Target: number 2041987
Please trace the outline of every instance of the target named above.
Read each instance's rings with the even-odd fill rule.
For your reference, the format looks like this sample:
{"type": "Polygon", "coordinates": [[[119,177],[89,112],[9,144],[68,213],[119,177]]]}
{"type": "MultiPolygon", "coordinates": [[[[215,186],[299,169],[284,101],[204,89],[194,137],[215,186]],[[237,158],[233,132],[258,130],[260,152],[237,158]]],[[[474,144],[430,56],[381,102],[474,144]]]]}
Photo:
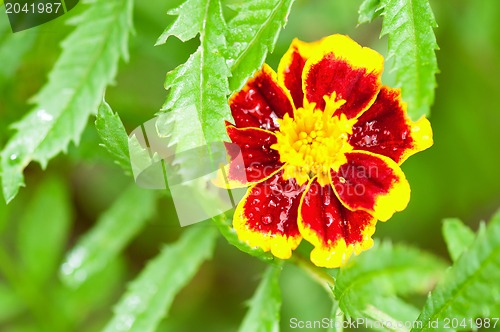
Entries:
{"type": "Polygon", "coordinates": [[[444,328],[450,328],[454,329],[461,328],[473,328],[496,329],[497,324],[500,318],[483,318],[471,319],[444,318],[444,328]]]}
{"type": "Polygon", "coordinates": [[[6,13],[9,14],[30,13],[47,14],[57,13],[62,10],[60,2],[56,2],[52,3],[33,3],[29,4],[25,3],[24,4],[16,3],[5,3],[6,13]]]}

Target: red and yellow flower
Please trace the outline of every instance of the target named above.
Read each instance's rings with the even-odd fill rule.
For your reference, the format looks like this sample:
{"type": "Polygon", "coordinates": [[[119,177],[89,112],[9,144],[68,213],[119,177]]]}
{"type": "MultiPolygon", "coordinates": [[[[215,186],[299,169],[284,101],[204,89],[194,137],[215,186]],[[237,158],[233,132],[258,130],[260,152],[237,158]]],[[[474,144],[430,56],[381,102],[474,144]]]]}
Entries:
{"type": "Polygon", "coordinates": [[[399,90],[381,85],[384,57],[371,49],[362,47],[345,35],[334,35],[310,44],[295,39],[279,64],[277,75],[267,64],[251,78],[243,89],[231,97],[230,103],[234,124],[227,122],[226,126],[229,137],[241,150],[228,153],[233,158],[240,152],[244,161],[244,170],[235,163],[230,163],[225,172],[231,187],[249,186],[248,192],[236,208],[233,224],[240,239],[252,246],[257,246],[279,258],[288,259],[303,238],[314,245],[310,260],[318,266],[339,267],[346,263],[350,256],[370,248],[377,220],[386,221],[397,211],[405,210],[410,196],[410,187],[399,165],[411,155],[432,146],[432,133],[430,123],[423,117],[415,123],[409,119],[399,90]]]}

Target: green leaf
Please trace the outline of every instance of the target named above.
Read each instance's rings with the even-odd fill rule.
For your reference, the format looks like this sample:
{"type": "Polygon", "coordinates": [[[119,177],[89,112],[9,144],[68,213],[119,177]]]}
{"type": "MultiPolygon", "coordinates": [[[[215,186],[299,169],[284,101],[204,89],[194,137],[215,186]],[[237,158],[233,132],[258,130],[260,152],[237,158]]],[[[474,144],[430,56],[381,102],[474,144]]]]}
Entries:
{"type": "Polygon", "coordinates": [[[48,177],[37,187],[33,197],[29,203],[25,206],[25,211],[18,225],[17,244],[22,271],[30,281],[40,286],[50,278],[56,270],[62,256],[66,243],[72,215],[71,206],[69,199],[69,193],[63,181],[54,177],[48,177]]]}
{"type": "Polygon", "coordinates": [[[169,13],[179,15],[174,22],[159,38],[157,44],[163,43],[171,36],[176,36],[185,42],[200,33],[200,45],[196,52],[192,54],[186,62],[167,74],[165,86],[170,91],[162,110],[170,112],[160,114],[157,125],[160,136],[170,137],[170,145],[176,144],[178,152],[204,145],[209,142],[228,140],[223,120],[231,118],[227,97],[229,93],[228,80],[230,72],[223,55],[226,51],[226,26],[222,13],[220,0],[187,0],[179,7],[169,13]]]}
{"type": "Polygon", "coordinates": [[[451,257],[454,262],[459,258],[462,253],[466,251],[469,246],[473,243],[475,236],[474,232],[460,221],[459,219],[445,219],[443,225],[443,235],[445,239],[447,245],[448,251],[451,257]]]}
{"type": "Polygon", "coordinates": [[[435,76],[438,71],[437,61],[435,52],[438,48],[433,29],[437,25],[428,0],[381,0],[383,9],[383,23],[381,35],[388,35],[388,57],[393,59],[397,86],[401,86],[403,99],[408,103],[408,115],[415,120],[424,115],[428,116],[434,99],[436,84],[435,76]]]}
{"type": "Polygon", "coordinates": [[[133,332],[148,332],[153,331],[168,311],[176,294],[187,284],[197,271],[202,263],[211,256],[218,233],[215,227],[207,227],[203,225],[196,225],[188,228],[177,242],[166,246],[158,256],[154,258],[134,281],[130,285],[128,290],[115,308],[115,315],[103,331],[110,332],[124,331],[133,332]]]}
{"type": "Polygon", "coordinates": [[[334,294],[339,303],[340,307],[347,317],[362,317],[367,306],[382,297],[393,297],[397,295],[405,295],[413,293],[426,293],[442,275],[445,269],[445,264],[437,257],[414,248],[403,245],[393,245],[388,242],[374,245],[375,247],[359,256],[353,257],[348,265],[340,269],[336,279],[334,294]]]}
{"type": "Polygon", "coordinates": [[[249,309],[239,329],[240,332],[266,332],[279,331],[279,327],[281,300],[281,294],[279,282],[279,278],[282,268],[277,266],[270,265],[267,269],[254,295],[249,303],[249,309]]]}
{"type": "Polygon", "coordinates": [[[438,320],[442,324],[445,318],[451,319],[456,318],[460,320],[478,317],[500,317],[500,279],[500,210],[494,216],[487,227],[481,224],[477,235],[470,247],[464,252],[447,272],[446,276],[430,294],[417,322],[421,322],[422,326],[411,330],[420,331],[435,330],[425,324],[430,321],[438,320]]]}
{"type": "Polygon", "coordinates": [[[378,323],[378,325],[384,324],[388,325],[381,329],[377,329],[384,332],[388,330],[401,332],[402,330],[398,328],[398,323],[403,322],[411,322],[415,321],[419,314],[419,310],[414,307],[414,306],[407,303],[401,299],[395,296],[391,296],[387,297],[380,297],[374,298],[374,300],[363,312],[366,318],[378,323]],[[390,329],[391,325],[386,324],[391,321],[393,329],[390,329]]]}
{"type": "Polygon", "coordinates": [[[229,243],[237,248],[243,252],[267,262],[274,260],[274,256],[269,252],[264,252],[261,248],[257,247],[251,247],[246,243],[239,240],[236,232],[228,220],[224,215],[222,215],[212,219],[218,228],[220,232],[229,243]]]}
{"type": "Polygon", "coordinates": [[[103,142],[102,146],[114,157],[115,161],[126,173],[131,174],[131,168],[128,143],[128,136],[121,120],[117,113],[114,113],[109,105],[103,100],[100,105],[95,123],[96,128],[103,142]]]}
{"type": "Polygon", "coordinates": [[[62,52],[50,74],[48,82],[33,99],[36,105],[23,119],[12,126],[18,131],[10,140],[1,154],[1,161],[3,192],[7,202],[11,201],[16,195],[20,187],[24,185],[23,169],[32,161],[38,161],[44,168],[50,159],[62,151],[66,151],[68,144],[72,141],[77,143],[90,115],[95,113],[103,96],[105,88],[115,77],[120,56],[127,58],[128,36],[131,30],[132,0],[87,0],[90,5],[83,14],[71,21],[78,27],[62,42],[62,52]]]}
{"type": "MultiPolygon", "coordinates": [[[[114,301],[116,301],[116,294],[122,291],[124,281],[125,269],[124,259],[118,256],[107,264],[103,269],[89,277],[86,282],[78,288],[72,288],[59,284],[57,288],[54,288],[54,299],[60,303],[55,312],[71,321],[76,322],[80,321],[86,317],[98,317],[103,311],[108,312],[114,301]]],[[[100,328],[102,328],[102,320],[99,318],[100,328]]],[[[86,330],[90,330],[87,325],[86,330]]]]}
{"type": "Polygon", "coordinates": [[[154,213],[156,205],[156,195],[155,191],[140,189],[135,183],[131,185],[99,219],[94,227],[78,241],[74,248],[70,251],[61,267],[61,277],[64,282],[71,286],[76,287],[83,283],[88,277],[101,270],[113,259],[114,259],[142,228],[154,213]]]}
{"type": "Polygon", "coordinates": [[[359,15],[358,20],[358,24],[361,24],[373,21],[374,19],[380,15],[380,12],[381,0],[364,0],[359,9],[358,13],[359,15]]]}
{"type": "Polygon", "coordinates": [[[253,72],[262,66],[268,52],[273,52],[280,31],[286,24],[289,13],[294,0],[253,0],[241,2],[236,5],[229,5],[229,7],[237,12],[235,16],[228,23],[228,51],[229,57],[228,62],[231,68],[232,76],[230,80],[230,88],[233,92],[241,89],[253,72]]]}

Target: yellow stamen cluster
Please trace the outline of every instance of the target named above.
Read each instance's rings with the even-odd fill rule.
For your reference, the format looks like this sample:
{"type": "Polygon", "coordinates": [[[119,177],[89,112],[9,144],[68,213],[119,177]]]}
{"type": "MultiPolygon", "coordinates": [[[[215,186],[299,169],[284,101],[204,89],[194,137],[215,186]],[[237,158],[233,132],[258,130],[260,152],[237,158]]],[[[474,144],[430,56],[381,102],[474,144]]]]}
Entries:
{"type": "Polygon", "coordinates": [[[335,92],[330,98],[325,97],[326,105],[324,111],[315,109],[314,102],[296,110],[293,119],[286,114],[283,119],[278,120],[280,127],[280,131],[276,133],[277,143],[270,147],[279,152],[281,162],[285,163],[283,179],[295,178],[300,186],[316,175],[319,183],[322,187],[330,182],[329,177],[330,169],[338,170],[340,166],[346,162],[345,153],[353,149],[347,142],[348,134],[352,134],[352,126],[356,120],[348,120],[344,114],[340,116],[333,116],[334,112],[346,102],[343,100],[335,101],[336,96],[335,92]]]}

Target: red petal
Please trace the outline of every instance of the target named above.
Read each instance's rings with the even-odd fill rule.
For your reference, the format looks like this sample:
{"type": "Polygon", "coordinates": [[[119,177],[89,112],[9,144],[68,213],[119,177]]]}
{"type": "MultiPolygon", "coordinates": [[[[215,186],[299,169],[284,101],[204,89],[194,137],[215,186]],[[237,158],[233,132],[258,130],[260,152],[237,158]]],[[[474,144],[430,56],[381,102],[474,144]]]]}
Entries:
{"type": "Polygon", "coordinates": [[[315,265],[331,268],[342,266],[347,262],[352,253],[358,254],[362,251],[371,247],[373,243],[371,237],[375,230],[376,219],[364,211],[351,211],[343,206],[336,196],[330,184],[322,187],[315,179],[304,195],[300,207],[299,228],[301,233],[304,238],[316,247],[311,253],[311,260],[315,265]]]}
{"type": "Polygon", "coordinates": [[[250,79],[242,90],[231,97],[229,101],[232,113],[236,126],[240,128],[253,127],[260,128],[273,131],[279,128],[276,119],[281,118],[287,113],[293,118],[293,107],[286,90],[279,85],[274,71],[268,66],[264,65],[262,69],[255,74],[253,78],[250,79]]]}
{"type": "Polygon", "coordinates": [[[298,186],[294,180],[283,180],[281,171],[268,179],[251,187],[236,209],[233,222],[234,227],[240,240],[245,241],[250,245],[260,247],[265,251],[271,250],[272,254],[279,258],[286,259],[290,257],[292,252],[298,245],[302,238],[298,230],[297,221],[298,208],[305,186],[298,186]]]}
{"type": "Polygon", "coordinates": [[[411,155],[422,150],[426,149],[432,145],[432,130],[429,121],[423,118],[416,122],[411,121],[406,114],[406,106],[401,99],[400,90],[383,87],[373,105],[359,117],[358,121],[353,127],[353,133],[349,138],[349,143],[353,146],[355,150],[363,150],[387,156],[396,162],[400,164],[411,155]]]}
{"type": "Polygon", "coordinates": [[[229,183],[229,187],[241,187],[249,184],[258,182],[276,172],[283,166],[279,159],[279,153],[275,150],[269,147],[277,142],[276,136],[271,132],[255,128],[248,128],[240,129],[228,124],[226,128],[229,136],[233,144],[226,144],[226,149],[231,161],[226,169],[226,175],[229,183]],[[243,160],[244,170],[241,169],[242,165],[241,160],[236,160],[241,153],[243,160]],[[239,148],[235,148],[234,143],[239,148]]]}
{"type": "Polygon", "coordinates": [[[339,168],[338,172],[331,170],[331,179],[337,196],[344,205],[351,210],[362,210],[368,212],[376,218],[382,221],[386,221],[392,216],[394,212],[403,210],[407,206],[410,195],[410,187],[403,173],[400,168],[394,161],[387,157],[366,152],[353,152],[345,154],[347,162],[339,168]]]}
{"type": "Polygon", "coordinates": [[[335,115],[345,114],[348,119],[356,117],[369,107],[375,99],[381,85],[380,79],[383,68],[383,59],[381,55],[370,49],[362,47],[348,37],[341,35],[334,35],[321,40],[321,49],[305,63],[303,77],[303,89],[305,93],[305,98],[311,103],[316,103],[316,108],[325,109],[325,97],[330,97],[335,91],[337,100],[342,99],[347,102],[336,111],[335,115]]]}
{"type": "Polygon", "coordinates": [[[278,77],[280,82],[289,90],[295,106],[295,108],[299,108],[303,106],[304,94],[302,88],[302,73],[306,61],[314,52],[320,46],[320,42],[306,43],[294,38],[290,47],[281,60],[278,67],[278,77]]]}

